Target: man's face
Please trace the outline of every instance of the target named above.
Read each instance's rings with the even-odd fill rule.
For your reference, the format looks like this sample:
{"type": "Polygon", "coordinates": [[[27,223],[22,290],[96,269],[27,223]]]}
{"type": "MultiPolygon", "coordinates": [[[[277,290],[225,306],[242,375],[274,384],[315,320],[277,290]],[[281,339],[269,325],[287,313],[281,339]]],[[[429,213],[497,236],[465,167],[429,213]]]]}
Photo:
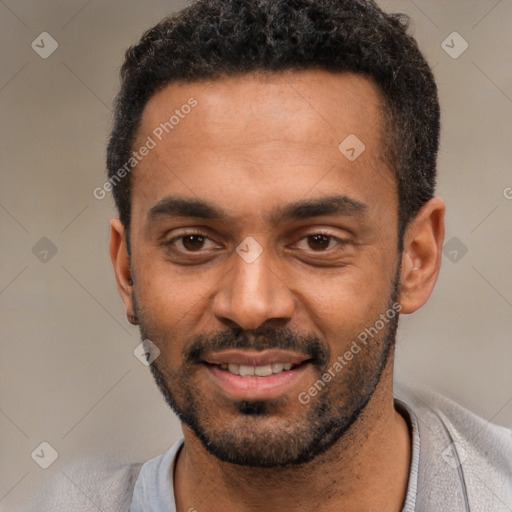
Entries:
{"type": "Polygon", "coordinates": [[[399,257],[397,250],[397,196],[395,180],[382,159],[380,103],[376,87],[369,80],[354,75],[311,71],[276,74],[264,78],[251,75],[208,82],[170,85],[153,96],[145,108],[134,150],[147,143],[149,136],[156,144],[133,170],[131,231],[133,294],[142,334],[161,350],[151,369],[167,401],[210,451],[222,460],[259,467],[306,462],[329,447],[351,426],[372,395],[391,352],[398,317],[381,321],[397,297],[399,257]],[[344,357],[364,331],[373,333],[351,358],[344,357]],[[178,109],[179,119],[167,133],[161,127],[178,109]],[[192,97],[198,103],[192,108],[182,108],[192,97]],[[321,378],[331,369],[331,379],[321,378]],[[334,363],[344,360],[342,370],[334,363]],[[317,393],[309,391],[317,382],[317,393]]]}

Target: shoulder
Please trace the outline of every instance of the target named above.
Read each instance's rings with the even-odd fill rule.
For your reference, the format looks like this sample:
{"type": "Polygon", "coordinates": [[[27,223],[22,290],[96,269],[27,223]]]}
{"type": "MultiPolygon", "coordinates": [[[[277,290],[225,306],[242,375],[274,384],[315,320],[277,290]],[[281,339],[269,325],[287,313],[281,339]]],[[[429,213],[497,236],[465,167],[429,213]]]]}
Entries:
{"type": "Polygon", "coordinates": [[[512,430],[492,423],[480,417],[444,396],[429,390],[414,390],[398,385],[394,395],[405,405],[416,421],[419,434],[420,453],[418,479],[418,501],[427,503],[448,502],[452,499],[456,499],[470,510],[509,510],[512,506],[512,430]]]}
{"type": "Polygon", "coordinates": [[[460,448],[466,448],[470,451],[464,455],[471,454],[474,462],[493,459],[496,465],[512,474],[512,430],[503,426],[500,426],[482,418],[446,397],[427,389],[421,390],[401,387],[396,394],[397,398],[405,402],[415,413],[419,421],[429,428],[432,437],[436,437],[443,440],[447,437],[460,444],[460,448]]]}
{"type": "Polygon", "coordinates": [[[69,465],[58,471],[25,502],[12,512],[77,512],[96,512],[100,510],[104,512],[125,512],[129,510],[135,484],[142,464],[136,463],[114,468],[110,467],[107,463],[95,460],[82,460],[69,465]]]}

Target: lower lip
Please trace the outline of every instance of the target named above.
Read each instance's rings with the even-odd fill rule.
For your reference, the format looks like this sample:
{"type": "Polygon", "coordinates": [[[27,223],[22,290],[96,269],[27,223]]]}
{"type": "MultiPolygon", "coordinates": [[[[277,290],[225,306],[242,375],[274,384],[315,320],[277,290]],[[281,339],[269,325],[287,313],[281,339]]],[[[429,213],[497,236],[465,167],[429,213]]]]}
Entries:
{"type": "Polygon", "coordinates": [[[290,391],[298,382],[311,363],[303,363],[292,369],[264,377],[252,376],[242,377],[221,369],[216,365],[204,365],[215,383],[227,394],[233,398],[243,400],[264,400],[274,398],[290,391]]]}

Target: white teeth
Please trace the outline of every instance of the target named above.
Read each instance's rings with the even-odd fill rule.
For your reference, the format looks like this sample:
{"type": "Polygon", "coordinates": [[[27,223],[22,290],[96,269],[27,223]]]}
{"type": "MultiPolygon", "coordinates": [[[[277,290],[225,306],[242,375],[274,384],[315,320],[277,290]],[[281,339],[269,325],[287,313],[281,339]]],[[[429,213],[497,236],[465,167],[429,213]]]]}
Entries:
{"type": "Polygon", "coordinates": [[[246,376],[254,376],[265,377],[285,371],[291,370],[295,365],[291,363],[274,363],[266,365],[256,366],[252,366],[233,364],[226,364],[224,363],[219,365],[220,369],[226,370],[235,375],[246,376]]]}
{"type": "Polygon", "coordinates": [[[228,370],[231,374],[232,373],[236,375],[239,375],[239,365],[235,364],[229,364],[228,366],[228,370]]]}
{"type": "Polygon", "coordinates": [[[284,365],[285,364],[279,363],[274,363],[270,366],[272,366],[272,372],[275,373],[279,373],[283,371],[284,365]]]}
{"type": "Polygon", "coordinates": [[[240,376],[253,376],[255,373],[255,367],[253,366],[240,365],[239,368],[239,372],[240,376]]]}
{"type": "Polygon", "coordinates": [[[254,374],[261,377],[265,377],[271,375],[272,375],[273,371],[271,365],[266,365],[262,366],[258,366],[254,368],[254,374]]]}

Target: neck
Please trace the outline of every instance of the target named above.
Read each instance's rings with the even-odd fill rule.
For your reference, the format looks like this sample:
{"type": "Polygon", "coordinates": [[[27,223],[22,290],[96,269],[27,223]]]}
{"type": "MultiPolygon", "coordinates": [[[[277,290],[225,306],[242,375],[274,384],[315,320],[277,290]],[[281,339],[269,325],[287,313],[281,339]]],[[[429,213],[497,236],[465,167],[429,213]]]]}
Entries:
{"type": "Polygon", "coordinates": [[[378,386],[363,412],[347,433],[326,452],[307,464],[282,468],[261,468],[245,467],[223,462],[208,453],[191,430],[184,426],[185,443],[176,463],[174,487],[178,512],[194,511],[207,512],[222,510],[226,512],[241,512],[291,510],[305,510],[318,512],[376,510],[383,512],[396,512],[401,510],[406,493],[410,463],[410,439],[407,425],[404,419],[394,408],[392,390],[392,363],[384,371],[378,386]]]}

